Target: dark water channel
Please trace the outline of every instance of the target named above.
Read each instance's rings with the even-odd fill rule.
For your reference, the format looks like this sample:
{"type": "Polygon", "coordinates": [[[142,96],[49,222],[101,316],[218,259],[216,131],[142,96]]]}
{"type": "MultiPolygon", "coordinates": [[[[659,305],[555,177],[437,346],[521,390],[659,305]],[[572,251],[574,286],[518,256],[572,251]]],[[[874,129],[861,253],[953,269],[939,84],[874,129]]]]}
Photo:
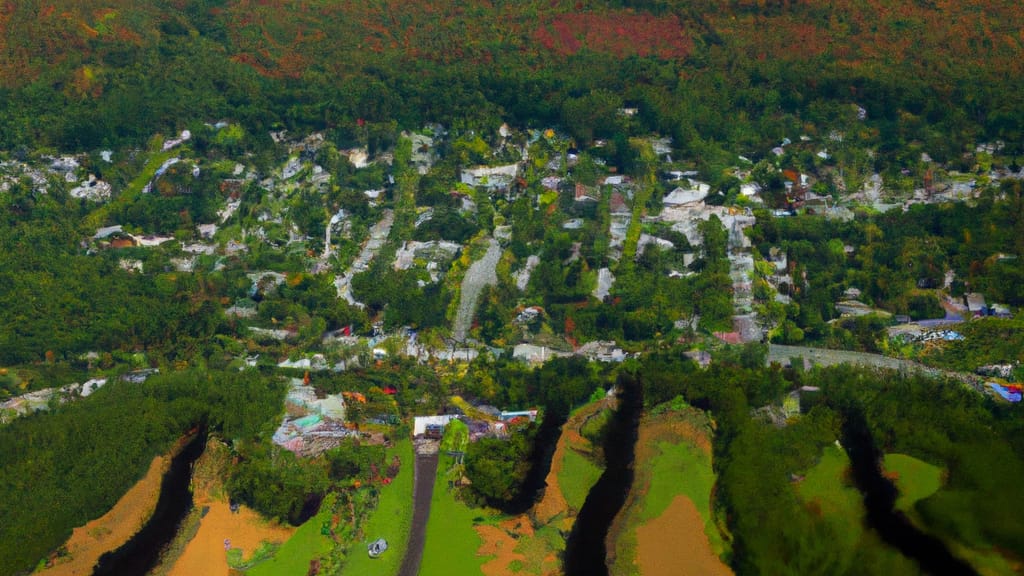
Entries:
{"type": "Polygon", "coordinates": [[[204,452],[206,444],[206,432],[201,430],[172,460],[170,467],[163,477],[160,495],[152,517],[140,531],[121,547],[102,556],[94,569],[93,576],[143,576],[156,565],[163,549],[174,537],[182,521],[191,509],[193,502],[190,487],[192,465],[204,452]]]}
{"type": "Polygon", "coordinates": [[[643,402],[641,384],[620,378],[619,408],[609,422],[603,448],[606,465],[605,471],[590,491],[579,513],[567,542],[564,558],[565,576],[604,576],[608,574],[606,563],[606,539],[610,526],[624,504],[633,482],[634,474],[632,466],[643,402]]]}
{"type": "Polygon", "coordinates": [[[546,485],[546,479],[550,469],[553,456],[563,426],[567,419],[567,413],[553,411],[545,414],[535,437],[532,451],[529,457],[531,466],[516,496],[507,503],[495,502],[489,503],[506,514],[517,515],[527,512],[537,501],[546,485]]]}
{"type": "Polygon", "coordinates": [[[858,408],[844,410],[843,442],[849,456],[855,484],[863,495],[868,525],[875,529],[886,543],[901,551],[904,555],[917,561],[921,568],[930,574],[969,575],[977,574],[972,567],[952,554],[942,541],[924,533],[912,524],[904,513],[893,508],[898,494],[895,485],[883,475],[880,466],[882,455],[875,444],[862,411],[858,408]]]}

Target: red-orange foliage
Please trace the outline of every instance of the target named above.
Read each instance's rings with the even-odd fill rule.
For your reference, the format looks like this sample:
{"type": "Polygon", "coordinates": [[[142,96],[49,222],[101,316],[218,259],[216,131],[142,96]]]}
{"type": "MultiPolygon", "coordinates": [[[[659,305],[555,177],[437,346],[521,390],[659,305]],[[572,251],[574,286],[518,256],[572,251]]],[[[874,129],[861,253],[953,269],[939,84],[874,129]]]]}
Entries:
{"type": "Polygon", "coordinates": [[[584,48],[621,57],[632,56],[654,56],[665,59],[677,59],[687,57],[694,45],[676,16],[657,17],[650,14],[621,11],[611,11],[604,13],[587,12],[562,14],[543,19],[534,34],[534,39],[546,49],[564,55],[572,55],[584,48]]]}

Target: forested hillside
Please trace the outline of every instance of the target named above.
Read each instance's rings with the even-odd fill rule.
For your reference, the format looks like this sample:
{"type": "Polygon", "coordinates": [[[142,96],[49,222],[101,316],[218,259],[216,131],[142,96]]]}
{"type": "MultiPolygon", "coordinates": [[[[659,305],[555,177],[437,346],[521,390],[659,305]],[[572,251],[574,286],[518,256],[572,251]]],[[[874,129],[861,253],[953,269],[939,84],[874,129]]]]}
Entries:
{"type": "Polygon", "coordinates": [[[639,128],[672,134],[685,149],[715,151],[718,142],[745,151],[776,140],[791,128],[809,131],[849,117],[861,105],[870,121],[858,137],[877,141],[890,154],[904,141],[923,140],[939,162],[954,156],[975,137],[999,138],[1019,147],[1024,50],[1019,3],[1008,1],[929,2],[856,0],[829,3],[732,1],[510,2],[365,2],[209,0],[152,1],[35,0],[7,3],[0,12],[0,142],[3,147],[50,145],[62,148],[92,148],[139,140],[201,120],[230,119],[251,127],[334,128],[350,139],[370,138],[379,130],[437,120],[457,128],[487,125],[502,119],[522,124],[560,122],[584,140],[613,130],[615,109],[625,104],[638,107],[639,128]]]}

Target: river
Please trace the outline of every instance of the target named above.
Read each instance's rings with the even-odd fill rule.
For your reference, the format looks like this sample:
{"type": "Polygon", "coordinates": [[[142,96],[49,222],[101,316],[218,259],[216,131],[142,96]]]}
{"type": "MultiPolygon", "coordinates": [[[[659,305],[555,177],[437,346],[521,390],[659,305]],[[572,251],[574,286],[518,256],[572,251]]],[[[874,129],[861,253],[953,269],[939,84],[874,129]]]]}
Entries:
{"type": "Polygon", "coordinates": [[[204,452],[206,444],[206,431],[199,431],[173,459],[163,478],[160,495],[152,517],[140,531],[121,547],[102,556],[94,569],[93,576],[143,576],[156,565],[164,548],[174,537],[182,521],[191,509],[193,501],[190,486],[192,465],[204,452]]]}
{"type": "Polygon", "coordinates": [[[619,406],[609,423],[603,448],[605,457],[606,467],[602,475],[590,491],[578,515],[566,544],[564,567],[566,576],[606,576],[608,572],[606,561],[606,540],[609,528],[623,506],[632,485],[634,474],[632,465],[634,458],[643,401],[641,383],[622,377],[619,382],[619,406]]]}
{"type": "Polygon", "coordinates": [[[858,407],[844,409],[844,421],[842,430],[843,442],[850,459],[855,485],[862,492],[869,525],[874,528],[886,543],[918,562],[922,569],[933,574],[958,574],[973,575],[977,573],[966,562],[952,555],[947,547],[942,541],[919,530],[903,512],[893,509],[898,494],[895,485],[882,474],[880,462],[882,455],[876,446],[862,410],[858,407]]]}

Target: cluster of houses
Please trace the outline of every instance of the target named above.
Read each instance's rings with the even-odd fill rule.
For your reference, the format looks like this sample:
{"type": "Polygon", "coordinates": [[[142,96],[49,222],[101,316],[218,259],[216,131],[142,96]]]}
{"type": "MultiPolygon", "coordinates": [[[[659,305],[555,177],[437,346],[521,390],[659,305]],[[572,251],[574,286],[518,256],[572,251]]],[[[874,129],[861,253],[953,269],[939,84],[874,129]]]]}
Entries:
{"type": "Polygon", "coordinates": [[[354,428],[346,425],[346,403],[343,395],[328,395],[322,398],[318,397],[314,389],[301,379],[292,379],[285,403],[286,415],[281,424],[275,432],[272,439],[275,444],[302,456],[314,456],[339,445],[344,438],[360,437],[360,432],[354,428]]]}
{"type": "Polygon", "coordinates": [[[473,416],[468,415],[455,410],[460,413],[420,416],[414,417],[412,434],[418,445],[424,444],[441,439],[447,426],[454,420],[459,420],[467,426],[469,433],[469,441],[474,442],[482,438],[506,438],[510,432],[510,427],[520,423],[536,421],[539,412],[535,409],[519,411],[502,411],[487,405],[473,406],[473,416]]]}

